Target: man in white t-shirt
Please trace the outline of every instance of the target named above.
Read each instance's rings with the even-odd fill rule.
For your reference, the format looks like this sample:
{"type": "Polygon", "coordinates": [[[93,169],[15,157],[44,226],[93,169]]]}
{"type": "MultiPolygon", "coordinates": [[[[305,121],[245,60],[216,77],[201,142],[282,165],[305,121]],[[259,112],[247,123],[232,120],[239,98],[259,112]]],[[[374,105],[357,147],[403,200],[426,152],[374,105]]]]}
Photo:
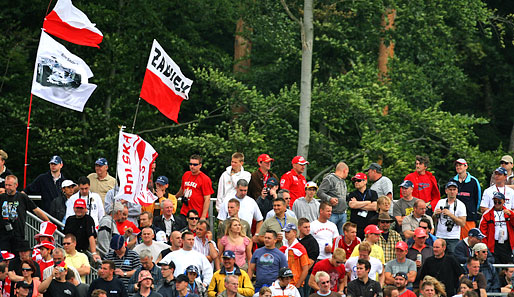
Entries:
{"type": "Polygon", "coordinates": [[[324,201],[320,203],[319,216],[318,220],[311,222],[310,226],[311,231],[311,235],[315,238],[318,243],[320,253],[317,260],[322,260],[331,257],[332,245],[333,239],[339,236],[339,233],[336,225],[329,220],[332,210],[332,206],[327,202],[324,201]]]}
{"type": "Polygon", "coordinates": [[[86,202],[87,214],[91,216],[95,222],[95,227],[98,228],[99,222],[105,214],[104,206],[101,198],[99,194],[90,191],[90,181],[88,177],[82,176],[77,181],[79,188],[79,192],[71,196],[66,202],[66,213],[64,221],[70,216],[75,215],[74,209],[73,209],[76,199],[84,199],[86,202]]]}
{"type": "Polygon", "coordinates": [[[436,205],[434,213],[434,219],[438,222],[435,236],[436,235],[438,238],[445,239],[447,246],[447,253],[453,253],[454,248],[460,239],[461,228],[466,224],[466,206],[460,200],[456,199],[458,191],[458,186],[456,182],[452,180],[447,183],[445,187],[445,191],[448,198],[442,199],[436,205]]]}
{"type": "MultiPolygon", "coordinates": [[[[239,218],[249,223],[251,229],[253,219],[257,222],[256,228],[256,232],[258,233],[263,222],[263,217],[259,208],[255,200],[247,195],[248,187],[248,183],[245,179],[241,179],[237,182],[236,189],[236,193],[235,197],[240,203],[240,209],[238,214],[239,218]]],[[[229,218],[228,209],[228,202],[232,197],[227,197],[220,208],[219,213],[217,217],[220,221],[224,221],[229,218]]]]}
{"type": "Polygon", "coordinates": [[[384,283],[384,267],[382,263],[378,258],[370,257],[371,249],[371,245],[367,242],[362,242],[359,246],[359,256],[350,257],[345,264],[345,269],[349,278],[349,282],[357,278],[356,267],[359,259],[364,259],[369,261],[371,265],[371,268],[368,275],[372,280],[378,281],[382,286],[384,283]]]}
{"type": "Polygon", "coordinates": [[[504,206],[509,209],[514,209],[514,190],[506,185],[507,177],[507,170],[502,167],[498,167],[494,172],[494,184],[485,190],[482,196],[482,200],[480,204],[480,209],[482,213],[489,209],[493,208],[494,205],[493,198],[495,192],[501,192],[505,197],[505,202],[504,206]]]}

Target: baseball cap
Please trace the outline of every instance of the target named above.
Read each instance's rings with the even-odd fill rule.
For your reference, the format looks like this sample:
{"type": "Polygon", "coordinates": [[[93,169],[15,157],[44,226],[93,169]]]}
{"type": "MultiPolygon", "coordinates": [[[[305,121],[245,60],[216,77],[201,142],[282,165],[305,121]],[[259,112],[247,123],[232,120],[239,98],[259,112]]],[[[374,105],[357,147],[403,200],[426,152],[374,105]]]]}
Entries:
{"type": "Polygon", "coordinates": [[[71,180],[64,180],[61,185],[61,188],[63,188],[71,186],[75,186],[78,185],[71,180]]]}
{"type": "Polygon", "coordinates": [[[269,177],[266,183],[266,185],[272,186],[276,186],[278,185],[278,181],[273,177],[269,177]]]}
{"type": "Polygon", "coordinates": [[[475,237],[481,240],[486,237],[480,230],[481,229],[476,228],[473,228],[468,232],[468,236],[475,237]]]}
{"type": "Polygon", "coordinates": [[[110,247],[114,250],[118,250],[122,248],[123,247],[125,243],[124,238],[123,236],[118,234],[114,234],[112,238],[110,243],[110,247]]]}
{"type": "Polygon", "coordinates": [[[426,238],[428,236],[424,228],[419,227],[417,228],[416,228],[414,232],[414,236],[418,237],[422,237],[426,238]]]}
{"type": "Polygon", "coordinates": [[[297,230],[297,226],[293,223],[289,223],[281,230],[287,232],[288,232],[292,230],[297,230]]]}
{"type": "Polygon", "coordinates": [[[505,195],[503,193],[499,192],[494,192],[493,195],[493,199],[500,199],[505,200],[505,195]]]}
{"type": "Polygon", "coordinates": [[[486,244],[484,243],[476,243],[473,247],[473,252],[484,250],[487,250],[488,249],[486,244]]]}
{"type": "Polygon", "coordinates": [[[293,277],[293,273],[292,272],[289,268],[285,267],[284,267],[279,270],[279,276],[277,277],[281,278],[288,277],[293,277]]]}
{"type": "Polygon", "coordinates": [[[257,158],[257,162],[270,162],[275,160],[272,158],[267,154],[262,154],[257,158]]]}
{"type": "Polygon", "coordinates": [[[193,265],[189,265],[186,269],[186,273],[192,272],[197,274],[198,275],[199,275],[199,271],[197,267],[193,265]]]}
{"type": "Polygon", "coordinates": [[[408,246],[404,241],[400,241],[395,245],[395,249],[396,248],[400,249],[404,251],[408,250],[408,246]]]}
{"type": "Polygon", "coordinates": [[[449,181],[445,186],[445,190],[446,189],[453,186],[454,187],[458,188],[458,186],[456,182],[452,180],[453,181],[449,181]]]}
{"type": "Polygon", "coordinates": [[[169,266],[170,268],[171,270],[171,268],[175,269],[176,267],[173,261],[172,260],[168,260],[164,258],[159,262],[156,264],[159,266],[169,266]]]}
{"type": "Polygon", "coordinates": [[[377,225],[376,225],[370,224],[372,225],[368,225],[364,230],[365,234],[378,234],[383,233],[383,231],[379,229],[377,225]]]}
{"type": "Polygon", "coordinates": [[[100,158],[95,161],[95,165],[99,165],[101,166],[108,165],[107,159],[102,157],[103,158],[100,158]]]}
{"type": "Polygon", "coordinates": [[[183,274],[181,274],[177,276],[176,279],[176,283],[185,282],[189,282],[189,278],[185,275],[183,274]]]}
{"type": "Polygon", "coordinates": [[[318,189],[318,185],[313,181],[309,181],[309,183],[308,181],[305,187],[306,189],[310,188],[314,188],[318,189]]]}
{"type": "Polygon", "coordinates": [[[501,161],[512,163],[514,163],[513,160],[512,156],[508,155],[504,155],[503,157],[502,155],[501,161]]]}
{"type": "Polygon", "coordinates": [[[63,162],[61,157],[57,155],[55,155],[50,159],[49,164],[62,164],[63,162]]]}
{"type": "Polygon", "coordinates": [[[235,259],[235,254],[234,252],[230,250],[227,250],[223,252],[223,256],[221,257],[226,258],[230,258],[235,259]]]}
{"type": "Polygon", "coordinates": [[[382,170],[382,166],[377,163],[371,163],[367,169],[363,171],[366,172],[367,172],[371,169],[376,170],[380,172],[382,170]]]}
{"type": "Polygon", "coordinates": [[[499,167],[495,169],[495,172],[499,172],[501,174],[506,175],[508,174],[506,169],[502,167],[499,167]]]}
{"type": "Polygon", "coordinates": [[[367,175],[361,172],[360,172],[356,174],[354,174],[356,175],[351,178],[352,181],[357,180],[367,180],[367,175]]]}
{"type": "Polygon", "coordinates": [[[411,187],[414,188],[414,183],[413,185],[412,181],[408,180],[404,180],[399,186],[400,187],[407,188],[411,187]]]}
{"type": "Polygon", "coordinates": [[[456,160],[455,159],[454,163],[462,164],[464,165],[468,165],[466,160],[462,158],[460,158],[456,160]]]}
{"type": "Polygon", "coordinates": [[[296,164],[305,165],[310,163],[302,156],[295,156],[292,160],[292,164],[296,164]]]}
{"type": "Polygon", "coordinates": [[[77,199],[74,204],[74,208],[86,208],[86,203],[84,199],[77,199]]]}
{"type": "Polygon", "coordinates": [[[408,277],[406,273],[404,272],[399,271],[401,272],[397,272],[395,276],[396,277],[400,276],[401,277],[405,279],[406,281],[408,278],[408,277]]]}
{"type": "Polygon", "coordinates": [[[155,183],[158,183],[162,185],[168,185],[169,183],[169,181],[167,177],[165,176],[160,176],[156,179],[155,183]]]}
{"type": "Polygon", "coordinates": [[[139,274],[138,281],[138,283],[146,279],[151,279],[153,282],[153,278],[151,274],[148,270],[141,270],[139,274]]]}

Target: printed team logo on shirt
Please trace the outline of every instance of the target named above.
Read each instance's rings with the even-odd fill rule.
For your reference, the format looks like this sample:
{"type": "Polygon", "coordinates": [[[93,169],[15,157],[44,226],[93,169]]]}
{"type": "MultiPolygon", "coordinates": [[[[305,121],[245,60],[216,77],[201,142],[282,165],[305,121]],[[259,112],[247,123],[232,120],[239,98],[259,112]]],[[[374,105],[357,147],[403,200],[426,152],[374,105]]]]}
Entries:
{"type": "Polygon", "coordinates": [[[62,292],[64,293],[71,296],[72,294],[72,292],[68,289],[66,289],[62,292]]]}
{"type": "Polygon", "coordinates": [[[274,257],[273,255],[269,253],[264,253],[259,259],[260,264],[262,265],[269,266],[273,264],[274,262],[274,257]]]}
{"type": "Polygon", "coordinates": [[[420,191],[425,189],[429,187],[431,185],[427,183],[419,183],[417,184],[418,186],[418,190],[420,191]]]}
{"type": "Polygon", "coordinates": [[[413,211],[413,207],[410,207],[405,209],[406,215],[407,216],[409,216],[413,211]]]}
{"type": "Polygon", "coordinates": [[[196,189],[198,185],[196,182],[192,181],[186,181],[185,183],[184,181],[184,185],[188,187],[192,187],[196,189]]]}
{"type": "Polygon", "coordinates": [[[122,265],[125,265],[130,266],[130,260],[126,259],[126,261],[125,259],[122,265]]]}
{"type": "Polygon", "coordinates": [[[2,206],[2,215],[3,219],[8,220],[8,219],[12,221],[16,220],[18,217],[17,208],[19,205],[19,201],[10,202],[6,201],[5,200],[2,206]]]}

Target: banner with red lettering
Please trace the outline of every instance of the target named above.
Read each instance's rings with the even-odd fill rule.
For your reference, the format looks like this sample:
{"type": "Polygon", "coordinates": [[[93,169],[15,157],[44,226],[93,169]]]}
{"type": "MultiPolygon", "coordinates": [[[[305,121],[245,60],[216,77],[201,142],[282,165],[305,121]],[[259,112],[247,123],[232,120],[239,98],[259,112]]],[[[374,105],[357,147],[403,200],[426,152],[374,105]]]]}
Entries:
{"type": "Polygon", "coordinates": [[[151,165],[159,155],[152,146],[137,135],[120,131],[119,140],[117,170],[120,183],[119,191],[116,197],[126,201],[143,205],[148,205],[153,203],[158,198],[147,188],[149,179],[151,175],[151,165]]]}

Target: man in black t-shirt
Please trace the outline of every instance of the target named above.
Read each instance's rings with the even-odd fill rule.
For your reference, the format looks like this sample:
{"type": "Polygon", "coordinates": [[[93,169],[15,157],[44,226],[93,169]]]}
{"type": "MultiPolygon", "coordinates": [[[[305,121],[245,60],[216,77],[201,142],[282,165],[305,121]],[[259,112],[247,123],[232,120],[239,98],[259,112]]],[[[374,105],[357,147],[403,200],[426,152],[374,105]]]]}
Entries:
{"type": "Polygon", "coordinates": [[[74,208],[75,215],[71,216],[67,218],[64,230],[64,234],[70,233],[75,235],[77,244],[76,247],[77,250],[84,253],[89,249],[93,252],[96,252],[96,247],[95,238],[96,236],[95,223],[93,219],[90,215],[86,214],[87,210],[85,200],[81,199],[77,199],[74,204],[74,208]],[[89,245],[95,245],[93,247],[89,245]]]}
{"type": "Polygon", "coordinates": [[[349,194],[347,200],[350,211],[350,221],[357,225],[357,236],[360,238],[364,238],[364,230],[370,223],[371,225],[370,219],[377,215],[377,203],[378,197],[376,191],[366,188],[367,180],[367,175],[363,173],[358,173],[351,178],[356,190],[349,194]]]}
{"type": "Polygon", "coordinates": [[[1,213],[2,217],[0,221],[0,250],[5,250],[12,252],[16,249],[17,245],[23,241],[25,237],[25,229],[26,215],[27,211],[31,211],[44,221],[49,221],[48,217],[35,205],[33,201],[29,199],[27,195],[23,193],[17,192],[18,181],[17,177],[13,175],[8,175],[5,180],[5,188],[6,192],[0,195],[0,199],[1,213]]]}
{"type": "Polygon", "coordinates": [[[78,292],[76,288],[72,283],[66,282],[66,278],[67,270],[64,266],[66,265],[62,261],[60,265],[54,266],[52,274],[53,274],[53,277],[49,277],[44,280],[39,286],[38,290],[40,293],[44,293],[44,297],[74,297],[78,296],[78,292]]]}
{"type": "Polygon", "coordinates": [[[128,297],[128,294],[122,281],[118,278],[114,278],[115,262],[108,260],[103,260],[101,267],[98,271],[99,277],[92,282],[88,291],[88,296],[91,296],[92,292],[96,289],[102,289],[106,291],[108,297],[128,297]]]}

